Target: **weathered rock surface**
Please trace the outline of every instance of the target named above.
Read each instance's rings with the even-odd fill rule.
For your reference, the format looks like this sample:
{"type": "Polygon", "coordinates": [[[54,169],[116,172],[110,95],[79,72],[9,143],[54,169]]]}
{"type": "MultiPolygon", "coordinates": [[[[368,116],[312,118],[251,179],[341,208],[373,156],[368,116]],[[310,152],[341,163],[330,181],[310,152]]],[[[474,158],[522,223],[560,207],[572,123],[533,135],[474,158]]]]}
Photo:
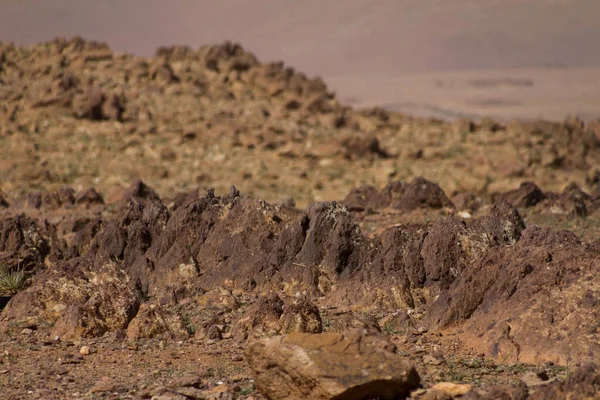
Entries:
{"type": "Polygon", "coordinates": [[[51,250],[49,243],[48,230],[42,225],[33,219],[23,214],[15,216],[10,216],[0,219],[0,263],[10,267],[14,267],[23,268],[27,270],[40,270],[43,265],[44,260],[51,250]]]}
{"type": "Polygon", "coordinates": [[[437,209],[445,207],[454,208],[454,206],[450,200],[438,185],[423,178],[418,177],[410,182],[405,182],[399,181],[391,183],[377,193],[376,189],[370,186],[363,187],[353,190],[346,198],[343,203],[350,208],[359,210],[367,208],[373,208],[373,209],[389,207],[405,211],[409,211],[421,208],[426,208],[437,209]]]}
{"type": "MultiPolygon", "coordinates": [[[[241,196],[234,187],[227,196],[215,196],[212,190],[202,197],[191,194],[170,210],[150,187],[139,181],[124,192],[110,219],[94,213],[100,199],[88,191],[92,203],[69,201],[67,210],[62,203],[45,202],[59,217],[54,224],[37,216],[38,208],[31,211],[33,217],[8,215],[0,219],[2,260],[24,263],[28,271],[38,274],[30,287],[15,297],[2,314],[6,320],[38,319],[52,325],[63,336],[92,336],[119,329],[128,329],[131,338],[159,335],[186,336],[188,328],[169,307],[196,297],[202,309],[195,323],[198,336],[218,338],[228,333],[238,340],[292,332],[318,333],[325,329],[318,305],[349,307],[327,321],[327,330],[341,332],[352,327],[381,332],[376,318],[353,312],[352,306],[391,312],[416,308],[426,310],[425,322],[430,330],[469,329],[461,336],[465,343],[490,357],[509,362],[553,362],[565,364],[569,357],[591,362],[598,344],[594,321],[598,313],[595,284],[600,247],[581,243],[573,234],[543,229],[533,225],[526,228],[520,213],[505,201],[498,201],[482,216],[465,220],[451,215],[426,225],[395,225],[367,238],[348,209],[335,202],[315,203],[300,213],[241,196]],[[229,305],[208,306],[205,299],[224,285],[248,292],[272,292],[238,313],[239,301],[230,289],[224,291],[229,305]],[[152,308],[138,309],[143,299],[152,299],[152,308]],[[98,289],[96,282],[113,282],[98,289]],[[67,211],[84,217],[69,217],[67,211]]],[[[403,190],[383,189],[392,197],[400,193],[400,199],[426,199],[408,203],[442,206],[446,198],[436,185],[419,181],[398,186],[403,190]]],[[[592,200],[574,187],[565,192],[587,203],[592,200]]],[[[64,188],[61,193],[74,193],[64,188]]]]}
{"type": "Polygon", "coordinates": [[[518,189],[512,190],[500,196],[500,200],[507,202],[515,207],[521,208],[534,206],[546,198],[546,196],[536,184],[532,182],[523,182],[518,189]]]}
{"type": "Polygon", "coordinates": [[[419,375],[411,364],[394,352],[394,346],[380,337],[363,335],[356,331],[345,334],[292,334],[260,340],[250,345],[247,351],[247,359],[254,372],[256,387],[271,399],[334,399],[355,400],[371,398],[402,398],[418,387],[420,380],[419,375]]]}
{"type": "Polygon", "coordinates": [[[151,338],[163,336],[175,339],[184,339],[189,337],[189,333],[186,327],[185,322],[182,316],[170,310],[165,310],[161,307],[153,304],[141,304],[136,316],[130,322],[127,327],[127,338],[131,340],[136,340],[142,338],[151,338]]]}
{"type": "Polygon", "coordinates": [[[463,338],[471,346],[488,355],[506,362],[528,362],[535,363],[541,360],[565,364],[575,353],[577,360],[594,362],[596,352],[600,350],[596,325],[596,317],[600,311],[598,307],[597,272],[600,267],[600,256],[598,250],[579,242],[575,236],[568,232],[554,232],[533,226],[523,230],[521,239],[513,245],[500,247],[480,258],[469,266],[433,304],[429,318],[436,326],[445,327],[462,325],[464,332],[463,338]]]}
{"type": "Polygon", "coordinates": [[[36,324],[46,324],[52,326],[52,336],[72,339],[82,337],[93,337],[100,336],[109,331],[126,328],[137,312],[140,304],[140,299],[130,279],[116,263],[110,262],[93,271],[75,260],[65,265],[63,270],[50,271],[39,275],[36,283],[27,289],[17,294],[3,311],[2,318],[18,322],[27,321],[36,324]]]}

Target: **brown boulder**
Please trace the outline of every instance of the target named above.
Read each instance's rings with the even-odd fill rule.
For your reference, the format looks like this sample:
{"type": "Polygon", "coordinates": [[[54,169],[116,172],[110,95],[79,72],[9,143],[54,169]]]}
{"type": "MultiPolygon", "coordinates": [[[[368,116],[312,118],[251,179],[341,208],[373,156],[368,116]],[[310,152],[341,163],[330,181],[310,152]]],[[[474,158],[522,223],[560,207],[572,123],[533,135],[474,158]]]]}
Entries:
{"type": "Polygon", "coordinates": [[[237,321],[232,328],[233,336],[239,340],[245,340],[251,337],[256,338],[278,334],[280,330],[280,319],[283,313],[283,308],[284,302],[275,294],[271,294],[261,298],[247,310],[244,316],[237,321]]]}
{"type": "Polygon", "coordinates": [[[96,204],[104,204],[104,200],[101,194],[100,194],[93,188],[89,188],[78,193],[75,197],[75,204],[80,205],[84,205],[88,206],[96,204]]]}
{"type": "Polygon", "coordinates": [[[91,88],[83,94],[75,97],[73,103],[74,116],[81,119],[88,119],[94,121],[108,120],[121,121],[124,111],[124,101],[122,97],[113,93],[107,94],[98,88],[91,88]]]}
{"type": "Polygon", "coordinates": [[[505,201],[517,208],[522,208],[531,207],[546,199],[546,196],[536,184],[532,182],[523,182],[518,189],[512,190],[501,195],[499,199],[501,201],[505,201]]]}
{"type": "Polygon", "coordinates": [[[159,237],[163,233],[165,224],[169,218],[169,213],[166,207],[152,190],[141,182],[137,182],[129,189],[121,202],[119,211],[115,217],[108,221],[96,235],[90,245],[87,254],[94,259],[93,265],[97,268],[112,260],[123,260],[126,271],[143,293],[147,294],[148,283],[153,276],[147,272],[152,269],[151,261],[146,257],[145,253],[159,237]]]}
{"type": "Polygon", "coordinates": [[[597,399],[600,392],[600,370],[597,365],[591,364],[585,364],[575,370],[573,373],[569,374],[565,381],[557,381],[543,387],[531,391],[529,399],[534,400],[585,399],[597,399]]]}
{"type": "Polygon", "coordinates": [[[31,218],[24,215],[13,216],[0,219],[0,263],[4,264],[10,267],[21,267],[29,272],[43,267],[44,258],[49,254],[50,250],[48,239],[44,233],[43,226],[31,218]]]}
{"type": "MultiPolygon", "coordinates": [[[[156,275],[172,270],[181,264],[193,265],[198,274],[202,275],[203,287],[209,289],[231,278],[238,286],[250,289],[258,284],[273,281],[273,274],[264,270],[266,259],[276,245],[280,231],[285,227],[287,216],[280,210],[262,201],[243,198],[234,190],[227,196],[217,198],[211,190],[202,198],[194,200],[176,209],[165,225],[161,227],[156,236],[158,240],[154,241],[144,256],[154,265],[156,275]]],[[[155,285],[165,287],[164,275],[155,285]]]]}
{"type": "Polygon", "coordinates": [[[343,154],[346,159],[356,159],[374,156],[387,157],[388,155],[386,151],[380,147],[380,143],[377,137],[373,135],[360,135],[354,134],[346,137],[341,140],[341,146],[343,149],[343,154]]]}
{"type": "Polygon", "coordinates": [[[421,177],[417,177],[411,182],[400,185],[400,187],[390,186],[390,207],[405,210],[413,210],[419,208],[429,208],[438,209],[446,207],[451,208],[455,208],[440,186],[421,177]]]}
{"type": "Polygon", "coordinates": [[[139,299],[130,279],[115,263],[107,263],[96,271],[88,271],[86,263],[78,263],[76,259],[64,268],[61,277],[58,271],[39,275],[32,286],[16,295],[3,312],[3,318],[9,321],[33,320],[39,323],[45,323],[53,326],[52,336],[58,335],[62,338],[71,338],[99,336],[108,331],[119,329],[125,329],[139,308],[139,299]]]}
{"type": "Polygon", "coordinates": [[[561,205],[567,212],[570,216],[585,217],[588,215],[588,208],[586,203],[592,201],[592,197],[579,188],[576,184],[571,184],[566,187],[560,197],[560,201],[561,205]]]}
{"type": "Polygon", "coordinates": [[[286,279],[296,279],[314,286],[310,288],[321,293],[326,293],[330,291],[332,285],[343,276],[348,275],[361,266],[367,255],[363,248],[367,239],[361,235],[360,228],[346,208],[334,202],[326,202],[311,204],[303,215],[299,217],[296,222],[289,224],[280,236],[277,251],[272,254],[271,264],[278,268],[286,279]]]}
{"type": "MultiPolygon", "coordinates": [[[[483,387],[472,390],[460,397],[461,399],[472,400],[494,400],[498,399],[517,400],[551,400],[574,399],[597,399],[600,392],[600,375],[598,366],[591,364],[585,364],[580,367],[575,369],[569,373],[566,379],[557,380],[540,385],[528,387],[523,383],[515,385],[499,385],[483,387]]],[[[426,400],[425,396],[415,398],[426,400]]]]}
{"type": "Polygon", "coordinates": [[[427,208],[438,209],[446,207],[449,208],[454,208],[453,204],[440,187],[436,184],[421,177],[417,177],[413,181],[409,182],[396,181],[389,184],[377,194],[372,187],[365,187],[353,190],[344,201],[350,206],[364,209],[369,208],[375,209],[391,207],[405,211],[411,211],[420,208],[427,208]]]}
{"type": "Polygon", "coordinates": [[[343,201],[343,204],[351,211],[363,211],[372,208],[376,206],[378,200],[379,192],[374,186],[366,185],[368,186],[363,186],[353,189],[346,197],[343,201]]]}
{"type": "Polygon", "coordinates": [[[420,385],[420,378],[413,365],[395,352],[395,347],[380,336],[367,336],[355,331],[345,334],[332,333],[320,334],[293,334],[263,339],[250,345],[246,352],[248,361],[254,373],[255,383],[258,390],[269,398],[283,400],[300,398],[310,400],[324,399],[355,400],[371,398],[401,398],[420,385]]]}
{"type": "Polygon", "coordinates": [[[323,329],[319,309],[313,304],[306,300],[301,300],[284,307],[284,311],[280,319],[280,333],[284,334],[287,333],[299,332],[304,333],[321,333],[323,329]]]}
{"type": "Polygon", "coordinates": [[[532,226],[523,231],[519,240],[513,246],[495,246],[461,272],[457,278],[429,309],[428,319],[438,327],[449,327],[460,326],[463,331],[461,338],[465,343],[490,357],[509,363],[520,362],[538,363],[549,361],[566,365],[571,359],[580,362],[594,361],[599,348],[597,322],[599,310],[598,271],[600,267],[598,249],[582,244],[573,233],[565,231],[556,232],[532,226]]]}
{"type": "Polygon", "coordinates": [[[18,199],[13,205],[14,208],[26,210],[33,209],[56,209],[62,207],[67,207],[73,205],[75,202],[75,192],[72,188],[66,187],[62,187],[55,191],[35,192],[27,194],[18,199]]]}
{"type": "Polygon", "coordinates": [[[156,66],[151,69],[150,76],[152,80],[158,80],[168,84],[174,82],[179,82],[180,79],[176,76],[172,68],[168,63],[164,63],[156,66]]]}
{"type": "Polygon", "coordinates": [[[100,89],[92,89],[83,95],[77,96],[74,100],[74,112],[76,117],[84,119],[97,120],[101,120],[105,119],[103,112],[103,104],[105,100],[105,96],[100,89]]]}
{"type": "Polygon", "coordinates": [[[179,61],[184,60],[187,58],[192,58],[193,51],[190,47],[181,45],[175,45],[173,46],[162,46],[158,47],[155,53],[157,58],[164,58],[167,62],[172,61],[179,61]]]}
{"type": "Polygon", "coordinates": [[[486,255],[491,248],[501,245],[511,245],[517,242],[522,231],[525,227],[524,223],[517,211],[506,203],[500,203],[493,208],[491,215],[477,219],[468,224],[464,220],[454,217],[440,219],[430,228],[421,248],[421,257],[423,258],[425,273],[428,281],[438,281],[444,286],[450,283],[457,277],[473,262],[486,255]]]}
{"type": "Polygon", "coordinates": [[[259,64],[258,60],[252,53],[245,51],[243,47],[238,43],[227,41],[222,44],[202,47],[199,51],[202,55],[206,68],[215,72],[226,73],[233,71],[246,71],[259,64]]]}
{"type": "Polygon", "coordinates": [[[545,201],[542,202],[536,206],[536,211],[543,213],[565,215],[572,218],[575,217],[585,217],[589,214],[594,212],[597,206],[591,196],[582,190],[575,184],[570,184],[560,194],[552,193],[548,193],[545,201]]]}
{"type": "Polygon", "coordinates": [[[356,330],[372,334],[381,334],[381,329],[376,318],[370,314],[366,313],[347,311],[339,311],[332,313],[326,317],[326,324],[327,322],[329,332],[342,333],[349,331],[356,330]]]}
{"type": "Polygon", "coordinates": [[[153,338],[159,336],[166,336],[177,339],[190,337],[184,319],[181,315],[173,311],[165,309],[157,305],[145,303],[141,305],[134,319],[129,324],[127,328],[127,337],[131,340],[137,340],[143,338],[153,338]]]}
{"type": "Polygon", "coordinates": [[[483,200],[474,194],[468,192],[464,192],[456,195],[452,197],[451,201],[455,206],[457,210],[462,210],[467,211],[474,212],[480,209],[483,204],[483,200]]]}
{"type": "Polygon", "coordinates": [[[68,218],[57,226],[59,237],[64,240],[66,249],[65,256],[68,258],[74,257],[85,254],[91,242],[102,227],[102,219],[98,217],[88,218],[90,217],[78,217],[74,217],[68,218]]]}

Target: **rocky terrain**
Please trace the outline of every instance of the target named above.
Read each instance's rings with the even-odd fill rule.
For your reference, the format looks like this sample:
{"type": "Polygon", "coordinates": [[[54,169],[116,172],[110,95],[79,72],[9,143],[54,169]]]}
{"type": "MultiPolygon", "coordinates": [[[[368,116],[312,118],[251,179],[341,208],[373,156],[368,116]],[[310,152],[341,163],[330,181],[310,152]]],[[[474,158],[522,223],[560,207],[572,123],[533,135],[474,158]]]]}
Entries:
{"type": "Polygon", "coordinates": [[[26,47],[0,44],[0,267],[0,294],[8,301],[0,315],[0,398],[309,399],[411,398],[418,399],[510,399],[593,398],[600,387],[598,367],[600,295],[600,122],[583,122],[575,118],[557,124],[543,121],[500,123],[490,120],[445,122],[372,109],[356,110],[342,104],[319,77],[311,78],[281,63],[263,63],[238,44],[228,42],[195,50],[185,47],[159,48],[152,59],[114,53],[105,45],[74,37],[26,47]]]}

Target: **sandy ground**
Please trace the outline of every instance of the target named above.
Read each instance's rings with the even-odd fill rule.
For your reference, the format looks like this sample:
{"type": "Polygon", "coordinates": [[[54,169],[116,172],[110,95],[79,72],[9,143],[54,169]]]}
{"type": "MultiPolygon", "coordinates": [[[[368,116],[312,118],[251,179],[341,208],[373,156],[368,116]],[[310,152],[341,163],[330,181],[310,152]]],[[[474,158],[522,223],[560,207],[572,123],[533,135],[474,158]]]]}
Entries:
{"type": "Polygon", "coordinates": [[[370,0],[305,0],[301,2],[283,2],[279,0],[176,0],[167,2],[158,0],[85,1],[77,0],[5,0],[0,2],[0,40],[24,44],[48,40],[54,37],[80,35],[86,38],[107,41],[113,49],[151,56],[158,45],[185,44],[193,46],[230,39],[241,43],[264,60],[282,60],[308,74],[321,74],[345,102],[359,106],[382,105],[394,110],[450,118],[461,115],[506,118],[537,118],[560,119],[574,113],[586,119],[600,117],[600,52],[596,51],[600,36],[597,18],[600,13],[600,3],[587,0],[370,0]]]}

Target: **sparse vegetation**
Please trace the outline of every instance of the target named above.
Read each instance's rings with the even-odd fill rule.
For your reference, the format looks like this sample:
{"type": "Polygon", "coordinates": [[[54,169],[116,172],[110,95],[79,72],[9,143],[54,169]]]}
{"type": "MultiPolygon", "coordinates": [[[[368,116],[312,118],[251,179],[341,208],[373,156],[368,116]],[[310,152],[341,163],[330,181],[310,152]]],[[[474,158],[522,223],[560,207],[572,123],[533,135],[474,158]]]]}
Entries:
{"type": "Polygon", "coordinates": [[[0,266],[0,295],[11,296],[17,293],[23,289],[25,283],[26,277],[25,271],[19,267],[11,267],[2,263],[0,266]]]}

